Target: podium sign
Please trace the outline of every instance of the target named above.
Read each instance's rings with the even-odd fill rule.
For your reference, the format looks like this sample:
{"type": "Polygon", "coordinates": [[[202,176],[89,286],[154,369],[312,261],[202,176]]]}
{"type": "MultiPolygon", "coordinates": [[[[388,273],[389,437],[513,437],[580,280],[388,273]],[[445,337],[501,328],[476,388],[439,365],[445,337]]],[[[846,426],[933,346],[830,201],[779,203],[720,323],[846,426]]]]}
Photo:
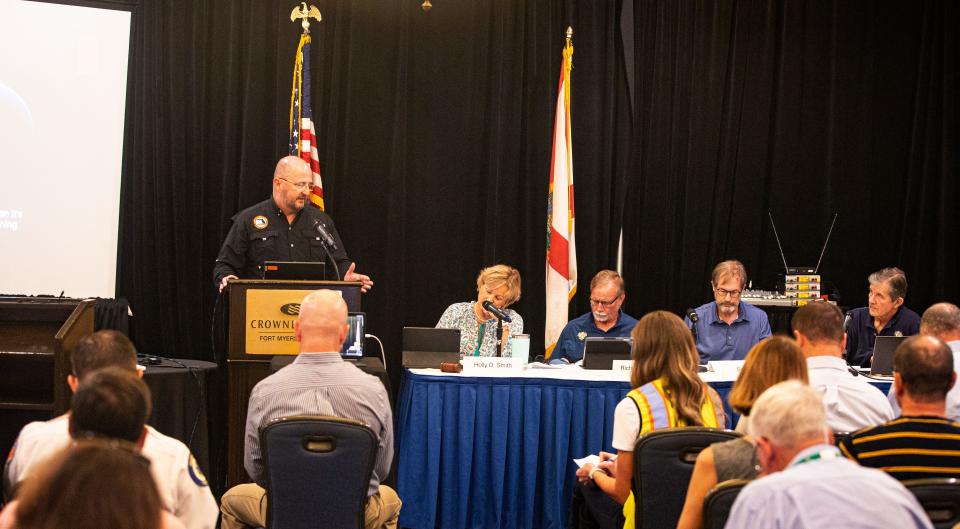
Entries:
{"type": "Polygon", "coordinates": [[[249,290],[246,297],[245,348],[246,354],[255,355],[298,355],[299,347],[295,335],[294,322],[298,319],[300,304],[305,295],[304,290],[249,290]]]}

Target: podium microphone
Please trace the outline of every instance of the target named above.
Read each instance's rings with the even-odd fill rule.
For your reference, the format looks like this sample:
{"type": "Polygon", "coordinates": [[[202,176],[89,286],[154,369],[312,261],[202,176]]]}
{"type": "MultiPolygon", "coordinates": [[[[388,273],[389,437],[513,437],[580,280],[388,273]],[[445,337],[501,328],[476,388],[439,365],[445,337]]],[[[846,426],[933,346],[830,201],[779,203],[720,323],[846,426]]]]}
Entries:
{"type": "Polygon", "coordinates": [[[325,227],[322,222],[316,219],[314,227],[320,235],[326,245],[332,250],[336,250],[337,246],[334,239],[329,232],[325,227]]]}
{"type": "Polygon", "coordinates": [[[505,322],[510,323],[512,322],[512,318],[507,314],[497,307],[490,301],[486,300],[487,301],[482,302],[482,307],[487,311],[495,316],[499,319],[505,322]]]}

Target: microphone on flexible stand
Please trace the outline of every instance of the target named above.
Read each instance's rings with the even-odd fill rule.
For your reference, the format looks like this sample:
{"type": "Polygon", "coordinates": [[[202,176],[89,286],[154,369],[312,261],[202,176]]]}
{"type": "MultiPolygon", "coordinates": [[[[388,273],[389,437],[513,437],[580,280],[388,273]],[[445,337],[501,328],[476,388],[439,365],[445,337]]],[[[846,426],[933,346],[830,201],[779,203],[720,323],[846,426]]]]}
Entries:
{"type": "Polygon", "coordinates": [[[695,342],[698,341],[698,326],[699,316],[696,311],[692,308],[688,308],[685,312],[686,317],[692,322],[691,332],[692,332],[695,342]]]}
{"type": "Polygon", "coordinates": [[[323,243],[322,246],[332,267],[335,270],[337,282],[341,280],[339,268],[331,253],[331,249],[336,251],[337,247],[335,240],[320,220],[314,220],[314,226],[321,238],[323,243]]]}
{"type": "Polygon", "coordinates": [[[487,300],[482,303],[482,307],[487,311],[492,314],[500,320],[510,323],[512,322],[512,318],[501,309],[495,306],[491,301],[487,300]]]}
{"type": "Polygon", "coordinates": [[[482,303],[482,307],[497,318],[496,344],[497,344],[496,353],[497,351],[497,357],[502,357],[502,331],[503,333],[502,325],[505,320],[509,324],[513,319],[490,301],[487,300],[482,303]]]}

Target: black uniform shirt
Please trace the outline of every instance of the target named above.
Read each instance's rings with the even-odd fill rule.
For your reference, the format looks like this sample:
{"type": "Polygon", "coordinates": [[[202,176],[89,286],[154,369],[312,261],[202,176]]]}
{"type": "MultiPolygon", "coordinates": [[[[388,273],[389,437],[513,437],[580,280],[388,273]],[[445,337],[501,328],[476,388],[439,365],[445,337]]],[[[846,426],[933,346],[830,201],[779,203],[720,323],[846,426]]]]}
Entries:
{"type": "MultiPolygon", "coordinates": [[[[323,224],[335,241],[336,247],[329,250],[337,264],[341,277],[349,267],[350,262],[331,217],[317,208],[310,205],[305,206],[297,215],[291,225],[272,197],[240,212],[232,218],[233,224],[223,244],[214,267],[214,284],[218,287],[223,277],[233,274],[242,279],[260,278],[263,274],[263,262],[268,261],[327,261],[323,241],[316,228],[317,224],[323,224]]],[[[327,274],[329,279],[337,279],[328,264],[327,274]]]]}

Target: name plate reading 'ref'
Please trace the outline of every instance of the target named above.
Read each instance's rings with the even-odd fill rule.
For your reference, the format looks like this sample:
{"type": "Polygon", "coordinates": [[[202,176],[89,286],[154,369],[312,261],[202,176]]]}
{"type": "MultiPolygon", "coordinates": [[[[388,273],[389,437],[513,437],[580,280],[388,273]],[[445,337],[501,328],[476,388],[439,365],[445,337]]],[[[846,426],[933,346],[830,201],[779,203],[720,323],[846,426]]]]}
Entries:
{"type": "Polygon", "coordinates": [[[525,360],[520,358],[498,357],[464,357],[461,361],[463,368],[462,374],[467,375],[508,376],[513,375],[521,371],[525,368],[526,364],[525,360]]]}
{"type": "Polygon", "coordinates": [[[298,355],[299,345],[295,338],[294,322],[298,319],[301,300],[312,290],[252,290],[247,291],[245,331],[245,353],[252,355],[298,355]]]}

